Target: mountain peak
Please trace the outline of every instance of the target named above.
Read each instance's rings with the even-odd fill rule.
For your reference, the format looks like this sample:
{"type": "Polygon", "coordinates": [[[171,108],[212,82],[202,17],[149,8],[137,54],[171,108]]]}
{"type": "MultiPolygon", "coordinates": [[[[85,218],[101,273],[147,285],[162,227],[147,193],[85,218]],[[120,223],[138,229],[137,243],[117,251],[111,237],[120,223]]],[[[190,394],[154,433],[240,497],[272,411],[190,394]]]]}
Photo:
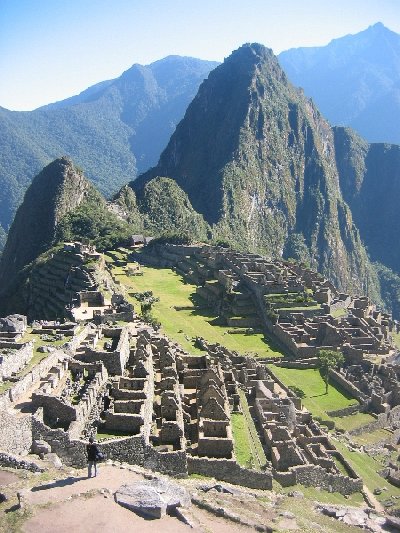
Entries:
{"type": "Polygon", "coordinates": [[[0,282],[2,287],[9,286],[11,281],[20,270],[32,261],[53,242],[57,225],[64,215],[79,205],[93,187],[69,158],[64,156],[55,160],[45,167],[33,180],[26,192],[24,199],[15,216],[0,263],[0,282]]]}

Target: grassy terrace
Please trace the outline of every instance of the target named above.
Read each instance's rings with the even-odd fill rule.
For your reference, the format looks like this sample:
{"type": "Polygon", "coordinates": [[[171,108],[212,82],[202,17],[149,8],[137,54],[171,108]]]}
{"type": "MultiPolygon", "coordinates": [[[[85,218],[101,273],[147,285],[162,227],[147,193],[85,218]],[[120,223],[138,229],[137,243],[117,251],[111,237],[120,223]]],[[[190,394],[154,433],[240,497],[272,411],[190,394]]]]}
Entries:
{"type": "Polygon", "coordinates": [[[170,269],[163,269],[142,267],[143,276],[128,277],[122,267],[115,267],[112,271],[115,280],[120,282],[127,288],[128,297],[138,311],[139,305],[132,295],[135,292],[143,292],[151,289],[154,295],[161,299],[155,304],[152,311],[155,317],[161,322],[163,330],[170,338],[178,342],[190,353],[201,353],[193,344],[195,336],[201,336],[213,343],[217,342],[240,353],[250,353],[257,354],[262,357],[279,357],[283,355],[275,345],[265,338],[263,334],[228,333],[236,328],[214,324],[216,317],[210,308],[203,308],[204,304],[196,294],[196,286],[185,282],[181,276],[170,269]]]}
{"type": "Polygon", "coordinates": [[[335,410],[342,409],[351,405],[357,404],[357,400],[351,397],[344,391],[333,384],[329,385],[328,394],[325,394],[325,384],[318,369],[292,369],[272,366],[271,370],[285,385],[292,388],[302,397],[302,401],[304,405],[314,416],[322,418],[324,420],[333,420],[338,428],[350,430],[373,421],[374,419],[370,414],[358,413],[341,418],[337,417],[330,417],[326,412],[335,410]]]}
{"type": "Polygon", "coordinates": [[[356,451],[351,451],[342,443],[336,440],[333,442],[337,448],[353,467],[356,472],[364,481],[367,486],[372,492],[377,487],[386,489],[381,494],[376,496],[377,499],[382,502],[389,499],[391,496],[400,497],[400,489],[395,487],[389,483],[382,477],[377,472],[383,468],[383,464],[366,454],[356,451]]]}

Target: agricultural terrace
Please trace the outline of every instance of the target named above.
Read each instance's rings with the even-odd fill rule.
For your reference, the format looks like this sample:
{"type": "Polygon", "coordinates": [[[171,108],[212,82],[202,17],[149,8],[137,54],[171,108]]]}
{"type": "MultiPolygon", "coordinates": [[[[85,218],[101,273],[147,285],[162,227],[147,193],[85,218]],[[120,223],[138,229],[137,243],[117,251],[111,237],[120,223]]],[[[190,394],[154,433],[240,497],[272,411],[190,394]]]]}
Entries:
{"type": "Polygon", "coordinates": [[[126,276],[125,267],[115,266],[112,271],[114,279],[126,287],[128,300],[135,305],[135,309],[139,310],[139,305],[133,294],[139,292],[152,291],[155,297],[161,299],[152,307],[152,314],[161,323],[162,329],[170,338],[180,343],[184,349],[191,353],[202,353],[194,344],[195,337],[202,337],[212,343],[219,343],[242,354],[246,353],[263,357],[282,357],[282,353],[274,344],[261,333],[246,333],[244,329],[216,324],[216,315],[196,293],[196,286],[184,281],[182,276],[170,269],[141,267],[142,276],[126,276]],[[237,333],[229,333],[233,331],[237,333]]]}
{"type": "Polygon", "coordinates": [[[325,384],[318,369],[296,369],[280,367],[274,365],[270,367],[272,371],[283,383],[294,391],[301,398],[304,405],[315,417],[319,417],[323,420],[334,421],[336,427],[346,430],[350,430],[372,422],[374,419],[371,415],[363,413],[358,413],[344,417],[332,417],[327,414],[330,411],[339,410],[358,403],[357,400],[350,396],[336,385],[332,383],[329,386],[327,395],[325,392],[325,384]]]}

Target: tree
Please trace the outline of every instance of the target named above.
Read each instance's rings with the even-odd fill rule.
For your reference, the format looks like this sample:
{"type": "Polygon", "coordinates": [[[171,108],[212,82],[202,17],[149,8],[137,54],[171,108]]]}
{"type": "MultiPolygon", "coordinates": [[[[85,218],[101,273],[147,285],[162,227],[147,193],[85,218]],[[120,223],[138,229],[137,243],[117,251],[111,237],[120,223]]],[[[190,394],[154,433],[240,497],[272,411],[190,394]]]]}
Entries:
{"type": "Polygon", "coordinates": [[[137,300],[141,302],[141,311],[142,315],[147,314],[145,313],[150,313],[152,308],[153,304],[159,301],[159,297],[154,297],[152,291],[144,291],[146,292],[138,293],[134,293],[133,295],[137,300]]]}
{"type": "Polygon", "coordinates": [[[335,368],[341,365],[344,361],[344,357],[342,353],[337,351],[329,350],[320,350],[318,353],[318,365],[321,371],[323,378],[325,382],[326,388],[325,395],[328,391],[329,381],[329,374],[330,370],[335,368]]]}

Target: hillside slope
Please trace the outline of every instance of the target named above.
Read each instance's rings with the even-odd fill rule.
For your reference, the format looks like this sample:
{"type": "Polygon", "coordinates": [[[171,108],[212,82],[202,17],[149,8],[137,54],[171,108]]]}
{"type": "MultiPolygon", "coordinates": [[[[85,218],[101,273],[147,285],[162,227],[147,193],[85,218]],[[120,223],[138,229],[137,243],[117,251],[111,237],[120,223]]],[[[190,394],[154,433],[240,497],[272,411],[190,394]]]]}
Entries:
{"type": "Polygon", "coordinates": [[[132,231],[128,225],[109,212],[105,201],[83,174],[67,157],[56,160],[46,167],[35,177],[27,191],[23,202],[17,212],[9,233],[0,262],[0,296],[11,296],[22,271],[40,255],[60,241],[74,239],[88,239],[97,244],[112,245],[117,238],[127,238],[132,231]]]}

